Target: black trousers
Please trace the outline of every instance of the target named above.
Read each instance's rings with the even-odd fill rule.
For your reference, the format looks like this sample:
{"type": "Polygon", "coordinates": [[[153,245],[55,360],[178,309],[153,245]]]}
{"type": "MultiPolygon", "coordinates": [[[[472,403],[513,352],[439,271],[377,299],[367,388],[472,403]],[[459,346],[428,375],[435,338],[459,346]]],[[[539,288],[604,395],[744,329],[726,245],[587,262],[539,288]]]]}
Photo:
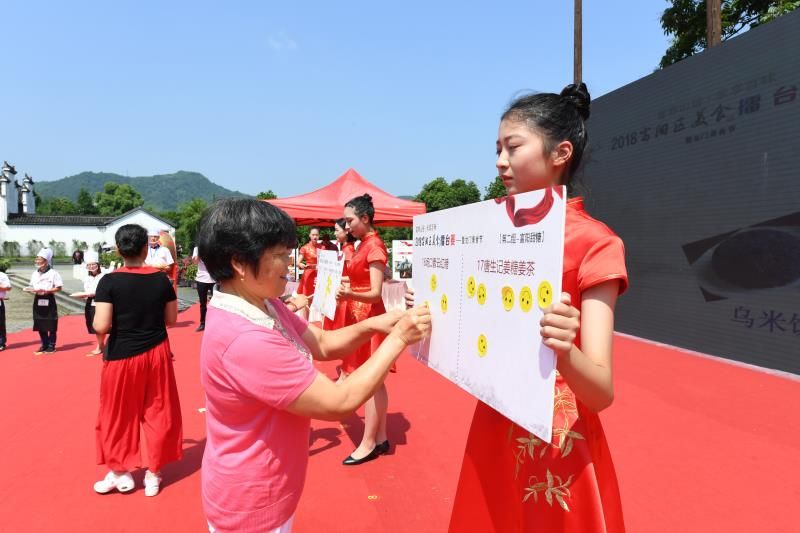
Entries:
{"type": "Polygon", "coordinates": [[[0,299],[0,346],[5,346],[7,333],[6,328],[6,313],[4,300],[0,299]]]}
{"type": "Polygon", "coordinates": [[[208,300],[213,294],[213,290],[215,283],[196,282],[200,305],[200,324],[205,324],[205,320],[207,311],[207,304],[208,300]]]}

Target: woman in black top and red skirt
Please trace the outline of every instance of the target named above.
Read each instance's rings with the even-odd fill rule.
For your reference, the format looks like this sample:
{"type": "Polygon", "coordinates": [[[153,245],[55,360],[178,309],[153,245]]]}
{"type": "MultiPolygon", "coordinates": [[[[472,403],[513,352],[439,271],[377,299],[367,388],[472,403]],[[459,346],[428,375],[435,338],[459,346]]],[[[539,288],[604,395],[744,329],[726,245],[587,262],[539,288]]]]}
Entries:
{"type": "Polygon", "coordinates": [[[147,231],[140,226],[131,224],[120,227],[115,236],[117,247],[124,260],[125,266],[103,277],[96,288],[94,328],[98,333],[109,333],[101,375],[100,406],[96,429],[97,462],[109,466],[110,472],[93,486],[95,491],[102,494],[115,490],[126,493],[135,487],[130,471],[140,466],[140,424],[143,429],[147,448],[147,470],[144,481],[145,496],[154,496],[159,493],[162,465],[182,458],[182,418],[166,326],[174,324],[177,318],[177,300],[172,284],[163,272],[143,264],[147,254],[147,231]]]}

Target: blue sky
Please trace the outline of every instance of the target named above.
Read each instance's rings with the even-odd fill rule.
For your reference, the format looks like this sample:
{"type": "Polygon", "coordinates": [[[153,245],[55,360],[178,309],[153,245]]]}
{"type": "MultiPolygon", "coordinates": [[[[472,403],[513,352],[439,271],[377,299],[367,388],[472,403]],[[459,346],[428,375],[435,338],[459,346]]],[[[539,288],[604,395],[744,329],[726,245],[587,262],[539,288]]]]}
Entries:
{"type": "MultiPolygon", "coordinates": [[[[41,181],[56,179],[90,169],[136,176],[189,170],[201,172],[220,185],[252,194],[271,188],[280,196],[300,194],[324,185],[351,167],[392,194],[416,194],[424,183],[438,176],[473,180],[482,188],[494,177],[494,144],[499,114],[520,91],[558,91],[572,79],[572,2],[535,0],[496,2],[360,2],[184,1],[44,2],[5,0],[3,9],[0,156],[41,181]]],[[[595,98],[653,72],[669,42],[658,22],[666,0],[584,0],[584,79],[595,98]]]]}

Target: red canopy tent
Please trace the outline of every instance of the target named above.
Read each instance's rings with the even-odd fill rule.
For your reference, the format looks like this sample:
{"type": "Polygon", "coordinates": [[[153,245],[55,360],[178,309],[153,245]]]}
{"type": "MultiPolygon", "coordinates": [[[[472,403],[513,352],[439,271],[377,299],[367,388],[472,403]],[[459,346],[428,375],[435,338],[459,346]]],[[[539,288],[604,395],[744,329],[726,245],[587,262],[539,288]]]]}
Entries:
{"type": "Polygon", "coordinates": [[[353,198],[366,193],[371,195],[375,210],[374,222],[376,226],[411,226],[413,216],[426,213],[426,207],[424,203],[409,201],[392,196],[369,182],[351,168],[327,186],[306,194],[286,198],[265,200],[287,212],[300,225],[313,226],[329,226],[343,215],[344,204],[353,198]]]}

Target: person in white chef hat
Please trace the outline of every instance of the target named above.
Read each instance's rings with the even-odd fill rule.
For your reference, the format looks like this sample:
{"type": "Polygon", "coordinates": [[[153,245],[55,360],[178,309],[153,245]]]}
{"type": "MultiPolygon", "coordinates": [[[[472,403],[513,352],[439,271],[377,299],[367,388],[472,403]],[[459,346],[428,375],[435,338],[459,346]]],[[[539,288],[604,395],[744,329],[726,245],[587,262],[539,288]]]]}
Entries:
{"type": "Polygon", "coordinates": [[[145,264],[163,271],[167,271],[174,262],[174,259],[169,250],[160,244],[160,230],[152,228],[148,230],[149,246],[147,256],[145,260],[145,264]]]}
{"type": "Polygon", "coordinates": [[[94,299],[97,285],[104,274],[101,267],[98,253],[94,251],[87,251],[84,256],[85,264],[87,275],[84,281],[84,291],[79,293],[73,293],[72,296],[85,299],[85,320],[88,333],[96,335],[97,340],[97,344],[94,350],[86,354],[88,356],[95,356],[103,353],[106,334],[101,334],[96,332],[93,326],[93,322],[95,313],[95,306],[94,299]]]}
{"type": "Polygon", "coordinates": [[[49,248],[42,248],[35,259],[36,269],[31,276],[30,287],[26,291],[34,293],[33,306],[33,330],[39,332],[41,340],[41,346],[33,354],[38,355],[55,353],[56,335],[58,324],[58,311],[54,293],[61,291],[63,286],[63,281],[59,273],[53,269],[51,263],[54,252],[49,248]]]}

